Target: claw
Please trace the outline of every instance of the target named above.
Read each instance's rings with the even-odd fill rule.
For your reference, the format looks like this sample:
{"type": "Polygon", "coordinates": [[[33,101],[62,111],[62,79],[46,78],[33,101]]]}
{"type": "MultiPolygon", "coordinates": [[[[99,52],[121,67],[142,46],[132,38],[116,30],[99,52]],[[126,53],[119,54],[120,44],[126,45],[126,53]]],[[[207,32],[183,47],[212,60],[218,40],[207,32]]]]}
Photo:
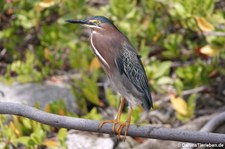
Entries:
{"type": "Polygon", "coordinates": [[[126,122],[120,122],[120,118],[122,111],[123,106],[124,108],[125,99],[123,98],[120,104],[118,113],[116,119],[112,120],[104,120],[100,123],[99,128],[103,128],[101,127],[106,123],[112,123],[112,130],[113,134],[115,132],[117,133],[117,137],[119,141],[120,139],[121,133],[124,127],[126,128],[124,135],[123,141],[127,140],[126,139],[126,137],[128,130],[128,129],[130,125],[131,119],[131,114],[132,110],[133,109],[129,108],[128,115],[126,122]],[[116,127],[116,125],[118,125],[117,128],[116,127]],[[114,129],[116,128],[116,130],[114,129]]]}
{"type": "Polygon", "coordinates": [[[122,131],[124,127],[126,128],[123,140],[124,142],[126,139],[126,137],[130,123],[131,122],[126,122],[119,124],[119,125],[116,130],[116,131],[118,135],[118,140],[120,140],[120,136],[122,131]]]}
{"type": "Polygon", "coordinates": [[[119,141],[120,139],[121,133],[124,127],[125,128],[126,128],[123,140],[124,142],[126,139],[126,137],[130,123],[130,121],[125,121],[127,122],[121,123],[119,120],[118,122],[115,118],[115,120],[104,120],[100,123],[99,128],[103,128],[101,127],[106,123],[111,123],[113,124],[112,129],[113,134],[115,132],[117,133],[117,137],[119,141]],[[115,129],[116,125],[118,125],[116,129],[116,132],[115,129]]]}
{"type": "Polygon", "coordinates": [[[113,124],[112,129],[113,134],[115,131],[115,126],[119,123],[121,123],[116,119],[114,120],[105,120],[101,121],[100,126],[99,124],[99,128],[103,128],[101,127],[106,123],[112,123],[113,124]]]}

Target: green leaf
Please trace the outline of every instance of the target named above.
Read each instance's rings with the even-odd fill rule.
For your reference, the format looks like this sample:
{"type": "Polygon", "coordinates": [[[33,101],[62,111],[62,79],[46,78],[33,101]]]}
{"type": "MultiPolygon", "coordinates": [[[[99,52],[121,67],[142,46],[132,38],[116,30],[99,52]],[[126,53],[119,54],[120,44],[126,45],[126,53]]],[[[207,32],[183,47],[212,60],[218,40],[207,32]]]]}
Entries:
{"type": "Polygon", "coordinates": [[[41,130],[41,127],[36,127],[35,130],[31,135],[31,137],[34,143],[38,145],[41,145],[43,142],[46,134],[45,133],[42,128],[41,130]]]}
{"type": "Polygon", "coordinates": [[[183,82],[179,79],[178,78],[174,81],[174,85],[176,90],[179,95],[181,95],[181,94],[183,90],[183,82]]]}
{"type": "Polygon", "coordinates": [[[96,104],[97,105],[101,105],[100,101],[98,97],[99,92],[98,91],[97,82],[96,84],[97,80],[97,78],[94,74],[91,78],[86,77],[88,76],[83,76],[85,86],[83,86],[82,91],[84,95],[87,99],[89,101],[92,103],[96,104]]]}
{"type": "Polygon", "coordinates": [[[86,115],[82,117],[88,119],[101,120],[102,118],[102,117],[99,113],[98,115],[97,108],[96,107],[92,108],[92,110],[86,115]]]}
{"type": "Polygon", "coordinates": [[[34,140],[33,139],[29,139],[28,142],[29,147],[30,146],[34,146],[36,144],[34,140]]]}
{"type": "Polygon", "coordinates": [[[95,105],[100,105],[100,101],[97,94],[93,92],[87,88],[83,88],[83,90],[82,90],[84,94],[84,95],[87,99],[89,101],[92,103],[97,104],[95,105]]]}
{"type": "Polygon", "coordinates": [[[113,94],[113,92],[109,87],[106,91],[106,97],[109,103],[109,105],[115,107],[113,108],[117,108],[119,104],[119,100],[117,96],[113,94]]]}
{"type": "Polygon", "coordinates": [[[25,127],[28,129],[31,129],[32,128],[31,124],[31,120],[29,119],[24,119],[26,118],[22,119],[22,123],[24,126],[25,127]]]}
{"type": "Polygon", "coordinates": [[[159,78],[157,82],[159,85],[168,84],[169,84],[173,81],[172,80],[170,77],[164,76],[160,78],[159,78]]]}
{"type": "Polygon", "coordinates": [[[60,128],[59,133],[58,131],[57,137],[58,137],[60,141],[65,141],[67,136],[67,129],[63,128],[60,128]]]}
{"type": "Polygon", "coordinates": [[[192,94],[188,99],[188,108],[190,116],[191,117],[192,117],[195,111],[196,103],[197,94],[192,94]]]}
{"type": "Polygon", "coordinates": [[[160,77],[164,75],[169,72],[171,66],[171,62],[167,61],[160,63],[156,71],[153,75],[154,80],[155,79],[160,77]]]}
{"type": "Polygon", "coordinates": [[[57,137],[61,140],[65,139],[67,136],[67,129],[63,128],[60,128],[59,132],[58,133],[57,137]]]}
{"type": "Polygon", "coordinates": [[[22,136],[22,137],[17,138],[15,141],[18,143],[25,144],[23,145],[29,146],[30,137],[26,136],[22,136]]]}
{"type": "Polygon", "coordinates": [[[187,13],[184,7],[184,6],[179,3],[175,3],[171,6],[174,8],[170,9],[170,11],[171,15],[175,17],[178,17],[182,19],[186,18],[187,13]]]}

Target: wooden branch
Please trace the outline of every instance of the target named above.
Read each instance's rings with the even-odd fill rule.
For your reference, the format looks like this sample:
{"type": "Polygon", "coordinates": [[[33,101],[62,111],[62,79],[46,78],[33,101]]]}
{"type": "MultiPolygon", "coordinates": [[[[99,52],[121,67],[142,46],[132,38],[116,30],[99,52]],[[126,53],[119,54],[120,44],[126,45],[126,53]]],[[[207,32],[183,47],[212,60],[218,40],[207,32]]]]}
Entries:
{"type": "Polygon", "coordinates": [[[202,127],[200,131],[208,132],[212,132],[217,128],[223,124],[225,125],[225,112],[223,112],[217,115],[215,115],[215,117],[205,124],[203,128],[202,127]]]}
{"type": "MultiPolygon", "coordinates": [[[[71,129],[93,132],[112,134],[112,129],[111,131],[112,125],[110,124],[106,124],[102,127],[104,128],[99,129],[98,126],[100,122],[95,120],[90,120],[78,118],[74,118],[66,116],[60,116],[55,114],[51,114],[34,108],[29,106],[15,103],[1,102],[0,103],[0,114],[9,114],[21,116],[37,121],[41,123],[57,127],[61,127],[71,129]]],[[[220,134],[204,132],[197,132],[178,129],[172,128],[164,128],[152,126],[139,126],[131,125],[128,132],[128,136],[138,137],[151,138],[165,140],[169,140],[186,142],[199,143],[225,143],[225,134],[220,134]]],[[[124,134],[124,131],[121,133],[124,134]]]]}

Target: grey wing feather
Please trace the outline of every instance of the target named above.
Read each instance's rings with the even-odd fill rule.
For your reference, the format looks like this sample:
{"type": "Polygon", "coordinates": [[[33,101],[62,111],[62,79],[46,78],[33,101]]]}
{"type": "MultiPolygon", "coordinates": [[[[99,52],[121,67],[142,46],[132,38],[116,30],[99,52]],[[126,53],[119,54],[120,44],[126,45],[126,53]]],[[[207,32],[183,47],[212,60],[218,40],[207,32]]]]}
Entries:
{"type": "Polygon", "coordinates": [[[143,66],[140,60],[140,57],[138,56],[132,46],[124,46],[121,55],[116,59],[117,66],[121,74],[125,74],[126,76],[136,88],[138,91],[144,94],[144,99],[142,99],[144,109],[147,110],[149,110],[152,106],[152,100],[149,88],[147,77],[143,66]],[[133,49],[130,49],[131,48],[133,49]]]}

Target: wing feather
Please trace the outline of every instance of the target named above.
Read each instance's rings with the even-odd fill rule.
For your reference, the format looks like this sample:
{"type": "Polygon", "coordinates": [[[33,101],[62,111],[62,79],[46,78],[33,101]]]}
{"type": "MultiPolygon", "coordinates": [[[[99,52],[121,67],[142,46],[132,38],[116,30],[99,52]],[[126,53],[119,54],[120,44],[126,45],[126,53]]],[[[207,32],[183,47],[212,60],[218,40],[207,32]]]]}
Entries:
{"type": "Polygon", "coordinates": [[[123,47],[122,53],[120,55],[116,60],[116,64],[121,74],[125,74],[126,76],[129,80],[136,88],[138,91],[144,94],[144,99],[140,99],[142,100],[144,109],[149,110],[152,106],[152,100],[148,83],[148,81],[144,68],[140,59],[140,56],[138,56],[133,47],[127,44],[126,43],[123,47]]]}

